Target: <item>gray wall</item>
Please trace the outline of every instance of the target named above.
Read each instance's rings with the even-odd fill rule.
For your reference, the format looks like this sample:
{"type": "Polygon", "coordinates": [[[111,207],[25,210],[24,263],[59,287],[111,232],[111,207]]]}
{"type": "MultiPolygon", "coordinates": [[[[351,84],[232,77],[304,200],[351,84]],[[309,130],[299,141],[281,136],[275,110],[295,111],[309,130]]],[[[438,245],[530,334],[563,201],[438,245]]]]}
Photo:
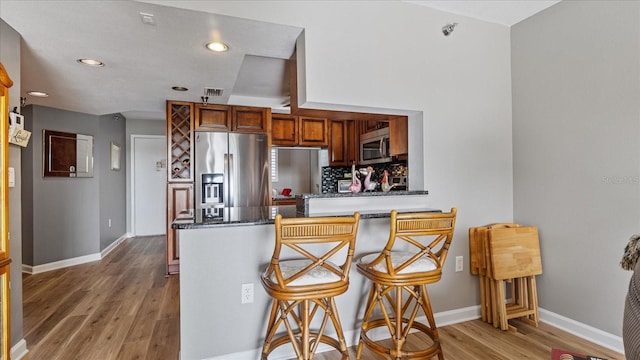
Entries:
{"type": "Polygon", "coordinates": [[[126,209],[126,190],[125,127],[125,119],[121,114],[115,115],[103,115],[98,118],[98,125],[99,131],[94,140],[95,173],[99,181],[100,235],[100,250],[103,250],[126,232],[126,212],[122,210],[126,209]],[[111,142],[120,146],[120,170],[111,170],[111,142]],[[111,218],[111,225],[108,224],[111,218]]]}
{"type": "Polygon", "coordinates": [[[124,144],[124,120],[114,121],[112,115],[97,116],[39,106],[29,105],[25,110],[25,126],[32,131],[32,145],[25,150],[22,162],[24,173],[23,205],[24,249],[31,249],[31,254],[25,254],[23,260],[25,264],[34,266],[98,253],[125,232],[125,219],[122,210],[125,206],[125,159],[121,158],[121,171],[110,171],[110,141],[122,144],[122,153],[126,151],[124,144]],[[42,173],[42,129],[72,132],[94,136],[94,178],[43,178],[42,173]],[[112,228],[108,228],[107,219],[112,217],[112,228]]]}
{"type": "MultiPolygon", "coordinates": [[[[10,243],[10,255],[12,260],[10,280],[11,284],[11,346],[23,339],[22,276],[22,251],[21,198],[22,175],[21,168],[21,147],[14,145],[10,145],[9,154],[9,166],[15,168],[16,186],[9,189],[9,219],[10,243]]],[[[20,83],[20,35],[0,19],[0,59],[14,83],[9,92],[9,108],[19,107],[21,90],[20,83]]]]}
{"type": "Polygon", "coordinates": [[[521,223],[537,225],[540,230],[542,257],[544,273],[538,280],[539,305],[544,309],[620,336],[624,302],[630,274],[621,270],[619,264],[627,239],[639,231],[640,207],[640,109],[639,105],[640,3],[625,1],[563,1],[549,9],[513,27],[511,36],[512,52],[514,187],[514,220],[521,223]]]}
{"type": "Polygon", "coordinates": [[[132,169],[130,168],[131,160],[131,155],[130,151],[131,147],[131,135],[159,135],[166,136],[166,119],[162,119],[154,120],[130,119],[126,119],[126,128],[125,132],[126,144],[126,155],[122,155],[127,158],[126,185],[126,232],[130,234],[131,232],[131,211],[130,207],[131,201],[131,173],[132,169]]]}

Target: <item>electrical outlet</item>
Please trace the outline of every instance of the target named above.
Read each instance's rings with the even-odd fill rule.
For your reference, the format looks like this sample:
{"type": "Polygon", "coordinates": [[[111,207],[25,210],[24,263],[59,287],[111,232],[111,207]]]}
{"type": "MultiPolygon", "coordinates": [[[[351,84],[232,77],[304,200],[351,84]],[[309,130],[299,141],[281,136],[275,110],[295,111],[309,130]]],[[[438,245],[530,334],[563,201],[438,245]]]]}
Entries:
{"type": "Polygon", "coordinates": [[[112,225],[111,220],[112,219],[108,219],[108,226],[110,229],[112,225]]]}
{"type": "Polygon", "coordinates": [[[463,256],[456,256],[455,261],[455,270],[456,272],[460,272],[463,271],[463,256]]]}
{"type": "Polygon", "coordinates": [[[250,283],[246,284],[242,284],[241,297],[241,304],[252,303],[254,302],[254,285],[253,283],[250,283]]]}

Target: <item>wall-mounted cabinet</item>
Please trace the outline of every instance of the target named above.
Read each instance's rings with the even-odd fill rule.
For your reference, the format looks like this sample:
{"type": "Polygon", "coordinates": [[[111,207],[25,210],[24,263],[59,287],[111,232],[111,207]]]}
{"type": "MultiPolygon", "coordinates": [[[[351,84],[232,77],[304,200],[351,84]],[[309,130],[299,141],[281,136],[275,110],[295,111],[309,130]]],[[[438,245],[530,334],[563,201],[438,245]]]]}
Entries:
{"type": "Polygon", "coordinates": [[[214,104],[195,104],[195,123],[194,130],[209,131],[255,133],[269,133],[269,125],[270,109],[266,108],[243,106],[233,106],[214,104]]]}
{"type": "Polygon", "coordinates": [[[324,147],[329,145],[328,119],[324,118],[319,118],[300,116],[295,116],[283,114],[271,114],[272,122],[271,127],[272,141],[272,145],[291,146],[324,147]]]}
{"type": "Polygon", "coordinates": [[[218,131],[231,131],[232,121],[232,111],[231,107],[225,105],[207,104],[195,104],[195,130],[218,131]]]}
{"type": "Polygon", "coordinates": [[[244,106],[232,106],[232,132],[255,133],[269,133],[270,129],[270,121],[271,109],[269,108],[252,107],[244,106]]]}
{"type": "Polygon", "coordinates": [[[390,119],[389,124],[390,148],[390,155],[393,156],[408,155],[408,118],[405,116],[397,116],[390,119]]]}
{"type": "Polygon", "coordinates": [[[365,133],[381,129],[382,128],[390,126],[388,121],[376,120],[361,120],[360,122],[359,120],[360,126],[360,134],[365,133]]]}
{"type": "Polygon", "coordinates": [[[292,115],[280,114],[273,113],[272,116],[272,145],[290,146],[294,146],[298,145],[298,117],[292,115]]]}
{"type": "Polygon", "coordinates": [[[359,158],[359,150],[358,152],[359,138],[357,128],[357,122],[354,120],[332,120],[330,123],[330,140],[328,149],[329,155],[329,166],[348,166],[358,162],[359,158]]]}

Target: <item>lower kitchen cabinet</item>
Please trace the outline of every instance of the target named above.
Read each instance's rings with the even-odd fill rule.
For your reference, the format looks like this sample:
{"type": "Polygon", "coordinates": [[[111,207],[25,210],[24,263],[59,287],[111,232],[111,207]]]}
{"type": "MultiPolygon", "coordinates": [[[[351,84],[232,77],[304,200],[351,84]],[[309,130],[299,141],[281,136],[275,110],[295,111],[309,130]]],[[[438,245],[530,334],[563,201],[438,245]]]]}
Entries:
{"type": "Polygon", "coordinates": [[[174,220],[181,219],[193,218],[193,183],[169,183],[167,189],[167,245],[166,249],[167,261],[167,274],[175,274],[179,272],[179,236],[177,231],[170,228],[174,220]]]}

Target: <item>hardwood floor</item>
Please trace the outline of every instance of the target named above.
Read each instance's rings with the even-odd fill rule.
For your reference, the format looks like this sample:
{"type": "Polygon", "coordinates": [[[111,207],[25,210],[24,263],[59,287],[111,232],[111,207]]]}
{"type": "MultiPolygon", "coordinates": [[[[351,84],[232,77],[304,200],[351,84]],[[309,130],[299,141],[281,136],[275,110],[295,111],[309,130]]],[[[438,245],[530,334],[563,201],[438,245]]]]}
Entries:
{"type": "MultiPolygon", "coordinates": [[[[444,353],[446,360],[514,360],[519,359],[542,360],[551,360],[551,348],[556,348],[586,355],[597,356],[610,360],[625,360],[623,355],[560,330],[541,322],[537,328],[519,320],[509,320],[517,328],[519,332],[501,331],[479,319],[438,328],[444,353]]],[[[315,360],[323,360],[340,359],[339,352],[332,351],[316,355],[315,360]]],[[[364,349],[362,359],[371,360],[385,359],[364,349]]],[[[421,340],[418,336],[413,335],[408,342],[409,347],[421,340]]],[[[355,360],[356,346],[349,348],[351,358],[355,360]]]]}
{"type": "MultiPolygon", "coordinates": [[[[130,238],[101,261],[23,277],[24,330],[29,352],[26,360],[135,360],[177,360],[179,352],[179,276],[165,277],[165,237],[130,238]]],[[[542,323],[537,328],[516,320],[511,322],[519,329],[517,333],[499,331],[479,320],[475,320],[439,328],[446,360],[524,359],[537,360],[550,360],[551,349],[556,348],[603,357],[609,360],[623,360],[624,356],[542,323]]],[[[316,360],[340,359],[338,352],[326,352],[315,356],[316,360]]],[[[383,359],[365,350],[362,359],[383,359]]],[[[351,347],[351,358],[355,359],[355,347],[351,347]]],[[[417,336],[411,341],[420,341],[417,336]]]]}
{"type": "Polygon", "coordinates": [[[107,360],[111,359],[128,360],[138,359],[159,360],[178,360],[179,346],[179,276],[165,277],[165,236],[154,237],[144,237],[127,240],[103,260],[35,275],[23,275],[24,332],[29,350],[28,360],[107,360]]]}

